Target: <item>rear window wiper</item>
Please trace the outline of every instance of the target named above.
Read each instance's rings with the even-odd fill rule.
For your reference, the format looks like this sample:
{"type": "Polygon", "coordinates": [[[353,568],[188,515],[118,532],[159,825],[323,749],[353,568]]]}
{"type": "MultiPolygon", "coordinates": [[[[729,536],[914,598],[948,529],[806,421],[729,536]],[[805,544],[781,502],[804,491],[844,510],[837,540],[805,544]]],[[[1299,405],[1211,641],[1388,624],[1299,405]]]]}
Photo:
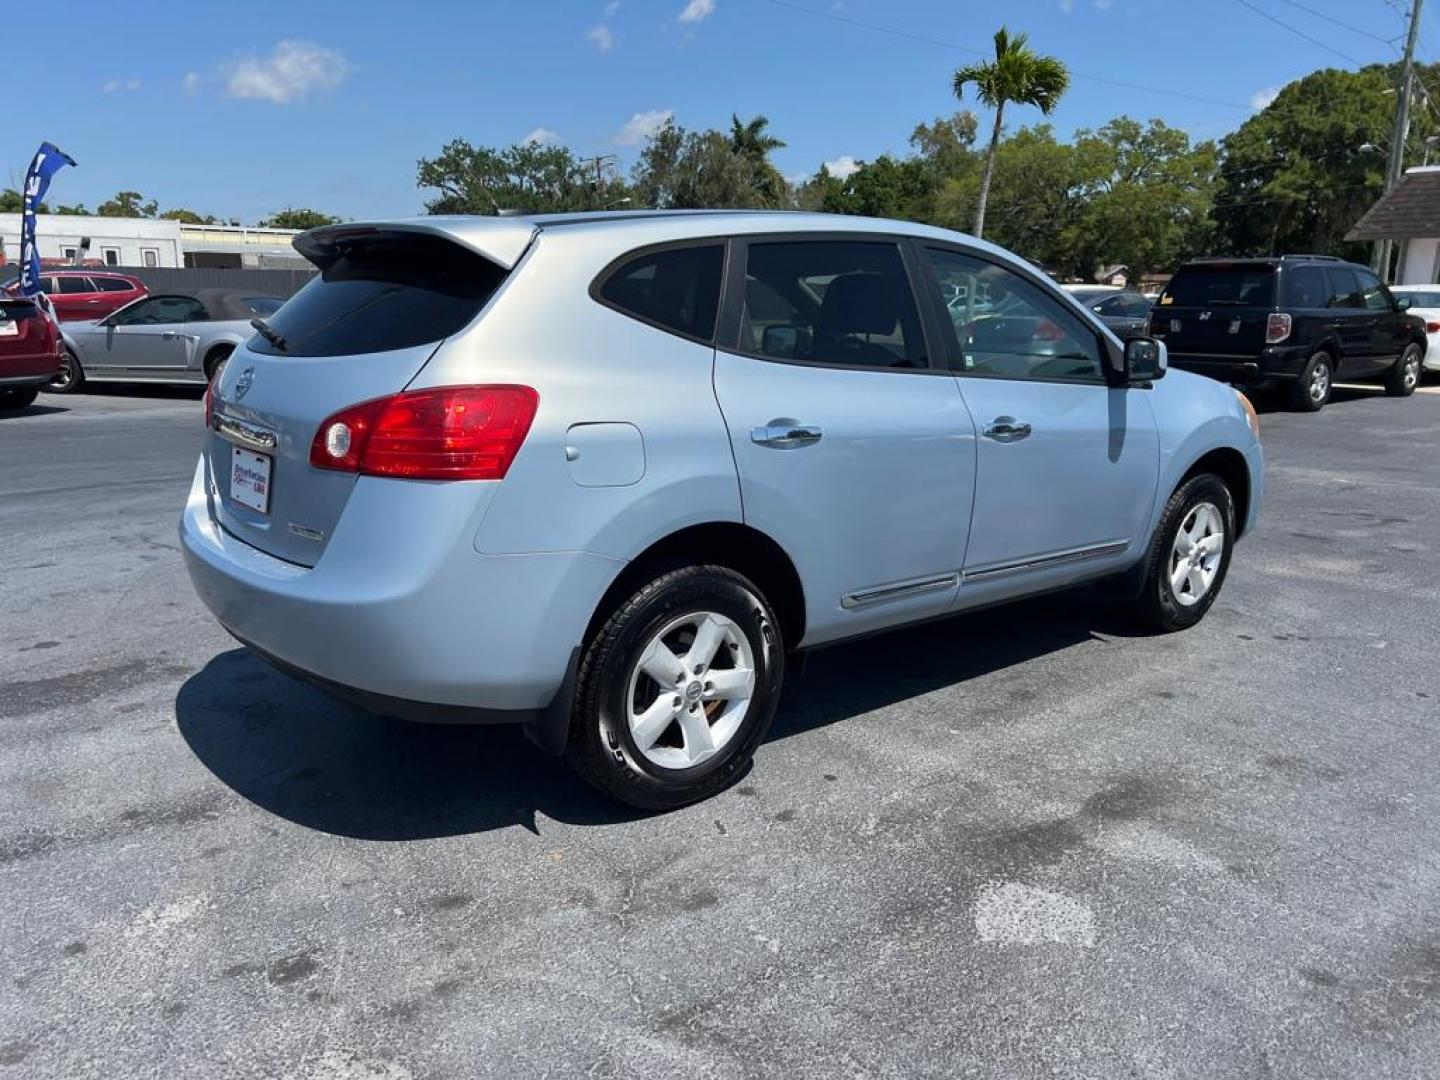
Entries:
{"type": "Polygon", "coordinates": [[[282,351],[288,351],[289,345],[284,337],[268,325],[264,319],[258,317],[250,320],[250,325],[259,333],[274,347],[282,351]]]}

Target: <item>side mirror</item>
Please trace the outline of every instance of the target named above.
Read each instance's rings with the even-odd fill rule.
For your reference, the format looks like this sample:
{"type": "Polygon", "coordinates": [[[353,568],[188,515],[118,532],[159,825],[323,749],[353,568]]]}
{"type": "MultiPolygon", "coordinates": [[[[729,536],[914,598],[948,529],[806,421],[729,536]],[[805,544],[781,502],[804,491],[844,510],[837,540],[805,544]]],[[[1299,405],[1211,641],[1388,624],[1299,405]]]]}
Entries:
{"type": "Polygon", "coordinates": [[[1169,363],[1165,343],[1150,338],[1140,337],[1130,339],[1125,342],[1124,359],[1127,382],[1132,384],[1153,381],[1164,377],[1169,363]]]}
{"type": "Polygon", "coordinates": [[[1400,297],[1396,299],[1396,309],[1401,312],[1408,311],[1412,305],[1410,297],[1400,297]]]}
{"type": "Polygon", "coordinates": [[[800,342],[800,333],[798,328],[792,325],[774,325],[766,328],[762,334],[761,352],[768,356],[793,359],[797,356],[800,342]]]}

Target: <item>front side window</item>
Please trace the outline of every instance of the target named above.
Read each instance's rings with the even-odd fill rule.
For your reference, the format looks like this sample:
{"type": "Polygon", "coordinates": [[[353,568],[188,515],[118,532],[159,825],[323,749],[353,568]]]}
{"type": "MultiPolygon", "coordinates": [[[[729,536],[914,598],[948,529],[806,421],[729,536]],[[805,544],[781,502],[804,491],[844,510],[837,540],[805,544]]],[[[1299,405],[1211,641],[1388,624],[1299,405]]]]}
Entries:
{"type": "Polygon", "coordinates": [[[723,245],[713,243],[701,246],[668,249],[642,254],[621,266],[607,277],[598,290],[603,301],[629,315],[689,337],[709,341],[714,335],[724,257],[723,245]]]}
{"type": "Polygon", "coordinates": [[[861,368],[926,368],[927,358],[918,312],[898,246],[887,242],[797,241],[751,243],[748,247],[739,347],[741,351],[772,359],[861,368]]]}
{"type": "Polygon", "coordinates": [[[67,295],[87,294],[96,291],[90,280],[86,277],[76,276],[63,276],[58,279],[61,293],[67,295]]]}
{"type": "Polygon", "coordinates": [[[964,373],[970,375],[1046,381],[1104,382],[1104,373],[1097,337],[1053,297],[1012,270],[963,253],[942,249],[926,249],[926,259],[940,287],[941,296],[963,297],[945,302],[947,323],[953,329],[964,373]]]}
{"type": "Polygon", "coordinates": [[[1375,275],[1365,271],[1357,271],[1356,275],[1358,279],[1365,307],[1371,311],[1388,312],[1394,309],[1389,294],[1385,287],[1375,275]]]}
{"type": "Polygon", "coordinates": [[[207,315],[202,304],[194,298],[181,296],[160,296],[144,299],[124,309],[111,319],[114,326],[157,325],[206,320],[207,315]]]}

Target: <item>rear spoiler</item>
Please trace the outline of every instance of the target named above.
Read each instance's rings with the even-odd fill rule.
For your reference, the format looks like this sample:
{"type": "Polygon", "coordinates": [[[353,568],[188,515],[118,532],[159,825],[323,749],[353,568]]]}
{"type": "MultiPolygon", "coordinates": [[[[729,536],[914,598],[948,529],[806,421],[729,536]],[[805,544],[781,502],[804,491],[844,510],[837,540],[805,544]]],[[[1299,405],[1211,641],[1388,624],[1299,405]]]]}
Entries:
{"type": "Polygon", "coordinates": [[[321,268],[334,259],[346,240],[398,233],[424,234],[447,240],[470,250],[508,271],[518,262],[538,231],[533,223],[525,219],[460,215],[438,215],[402,220],[335,224],[310,230],[295,237],[293,245],[297,252],[321,268]]]}

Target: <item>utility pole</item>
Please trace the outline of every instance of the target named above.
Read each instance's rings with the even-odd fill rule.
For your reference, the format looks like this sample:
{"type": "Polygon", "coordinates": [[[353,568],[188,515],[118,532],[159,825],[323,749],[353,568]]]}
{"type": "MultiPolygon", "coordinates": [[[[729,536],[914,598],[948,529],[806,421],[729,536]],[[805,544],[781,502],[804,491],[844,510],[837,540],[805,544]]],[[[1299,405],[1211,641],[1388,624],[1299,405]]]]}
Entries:
{"type": "MultiPolygon", "coordinates": [[[[1402,79],[1397,98],[1396,112],[1383,193],[1388,194],[1400,180],[1404,171],[1404,158],[1410,119],[1410,104],[1414,86],[1414,53],[1418,39],[1423,0],[1411,0],[1410,22],[1403,57],[1402,79]]],[[[1387,278],[1391,253],[1391,240],[1384,239],[1377,242],[1374,268],[1383,280],[1387,278]]]]}

